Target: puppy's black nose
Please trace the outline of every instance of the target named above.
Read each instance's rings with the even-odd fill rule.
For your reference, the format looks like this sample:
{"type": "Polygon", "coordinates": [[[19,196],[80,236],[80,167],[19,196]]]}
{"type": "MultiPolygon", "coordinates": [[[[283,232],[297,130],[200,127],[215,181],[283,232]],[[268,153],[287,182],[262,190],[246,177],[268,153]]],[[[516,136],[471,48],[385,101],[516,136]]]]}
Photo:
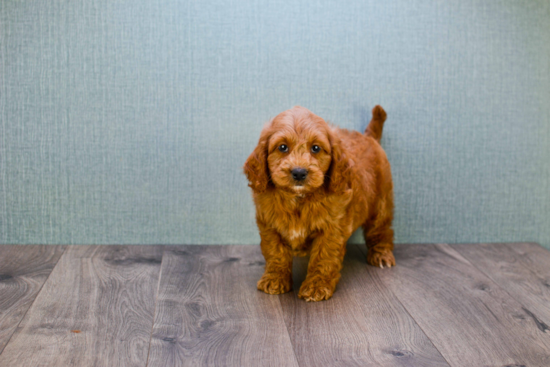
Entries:
{"type": "Polygon", "coordinates": [[[304,181],[307,176],[308,172],[306,169],[302,168],[295,168],[291,170],[291,173],[294,180],[299,181],[304,181]]]}

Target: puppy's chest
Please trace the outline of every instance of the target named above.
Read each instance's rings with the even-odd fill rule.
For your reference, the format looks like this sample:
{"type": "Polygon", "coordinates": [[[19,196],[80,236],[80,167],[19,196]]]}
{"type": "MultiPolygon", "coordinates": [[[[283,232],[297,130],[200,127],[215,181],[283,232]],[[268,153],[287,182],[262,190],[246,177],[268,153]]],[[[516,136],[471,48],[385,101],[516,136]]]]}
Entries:
{"type": "Polygon", "coordinates": [[[313,236],[326,225],[326,219],[322,212],[310,206],[304,206],[297,204],[281,210],[277,213],[272,224],[288,244],[295,250],[302,249],[308,244],[308,239],[313,236]]]}

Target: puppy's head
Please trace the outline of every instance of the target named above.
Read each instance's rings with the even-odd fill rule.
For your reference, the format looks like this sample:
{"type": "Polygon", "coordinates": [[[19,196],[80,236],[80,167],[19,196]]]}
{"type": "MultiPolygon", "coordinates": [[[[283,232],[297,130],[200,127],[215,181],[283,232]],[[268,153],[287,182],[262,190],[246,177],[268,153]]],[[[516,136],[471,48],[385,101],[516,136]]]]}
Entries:
{"type": "Polygon", "coordinates": [[[305,108],[297,106],[280,114],[264,127],[258,145],[245,163],[244,171],[250,183],[249,185],[255,192],[263,192],[270,186],[300,194],[312,192],[322,187],[326,187],[329,191],[338,192],[345,190],[349,179],[349,163],[342,152],[339,139],[330,126],[321,118],[305,108]]]}

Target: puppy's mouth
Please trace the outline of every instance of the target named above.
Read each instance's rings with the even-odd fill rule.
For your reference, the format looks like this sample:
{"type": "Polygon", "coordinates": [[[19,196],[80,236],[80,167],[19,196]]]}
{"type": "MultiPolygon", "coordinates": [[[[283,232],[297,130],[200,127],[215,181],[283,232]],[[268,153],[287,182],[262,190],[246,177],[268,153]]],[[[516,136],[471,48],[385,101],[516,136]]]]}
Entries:
{"type": "Polygon", "coordinates": [[[304,184],[302,183],[297,183],[293,186],[291,186],[292,189],[297,192],[301,192],[305,190],[304,184]]]}

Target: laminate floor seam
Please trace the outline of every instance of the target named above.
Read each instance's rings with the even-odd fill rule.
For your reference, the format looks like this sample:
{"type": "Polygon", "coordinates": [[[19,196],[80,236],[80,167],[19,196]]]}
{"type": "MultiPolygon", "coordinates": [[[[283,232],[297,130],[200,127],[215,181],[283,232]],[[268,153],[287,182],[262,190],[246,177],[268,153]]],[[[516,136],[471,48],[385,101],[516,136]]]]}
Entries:
{"type": "MultiPolygon", "coordinates": [[[[54,266],[47,276],[45,281],[42,284],[39,290],[36,294],[34,298],[22,317],[21,318],[18,323],[16,327],[10,336],[10,337],[4,346],[5,347],[1,350],[0,351],[0,356],[9,344],[13,336],[16,332],[18,330],[19,326],[24,319],[38,297],[44,286],[59,263],[61,259],[65,255],[67,248],[72,245],[61,245],[62,251],[62,255],[59,257],[54,266]]],[[[46,245],[41,245],[44,246],[48,246],[46,245]]]]}
{"type": "MultiPolygon", "coordinates": [[[[436,346],[433,341],[414,317],[412,315],[409,310],[398,296],[398,295],[388,288],[387,290],[391,293],[407,313],[409,316],[419,328],[426,337],[430,342],[434,348],[441,356],[447,363],[450,367],[454,367],[453,366],[440,350],[436,346]]],[[[358,247],[359,251],[365,255],[366,256],[367,255],[366,246],[360,245],[354,245],[358,247]]],[[[366,266],[370,266],[367,263],[366,266]]]]}
{"type": "MultiPolygon", "coordinates": [[[[298,366],[301,366],[300,362],[296,353],[295,346],[291,336],[289,328],[285,321],[284,314],[284,307],[281,301],[281,299],[279,296],[278,301],[278,302],[280,306],[281,314],[283,319],[282,321],[285,327],[286,332],[287,330],[287,335],[289,339],[292,349],[294,357],[298,366]]],[[[293,288],[293,292],[295,291],[293,288]]]]}
{"type": "MultiPolygon", "coordinates": [[[[540,278],[539,274],[531,269],[531,268],[524,264],[524,262],[520,260],[518,260],[518,263],[529,272],[535,276],[536,278],[540,278]]],[[[502,244],[513,252],[515,250],[508,245],[510,244],[504,243],[506,244],[502,244]]],[[[537,244],[536,244],[536,246],[541,246],[537,244]]],[[[480,271],[482,271],[481,268],[480,271]]]]}
{"type": "Polygon", "coordinates": [[[163,267],[162,267],[164,259],[166,247],[164,244],[162,248],[161,262],[159,268],[159,274],[158,278],[156,294],[155,299],[155,304],[153,316],[153,321],[151,327],[150,337],[149,340],[147,358],[145,367],[149,366],[149,359],[152,341],[153,336],[153,332],[155,324],[159,296],[161,279],[162,279],[162,273],[163,267]]]}

